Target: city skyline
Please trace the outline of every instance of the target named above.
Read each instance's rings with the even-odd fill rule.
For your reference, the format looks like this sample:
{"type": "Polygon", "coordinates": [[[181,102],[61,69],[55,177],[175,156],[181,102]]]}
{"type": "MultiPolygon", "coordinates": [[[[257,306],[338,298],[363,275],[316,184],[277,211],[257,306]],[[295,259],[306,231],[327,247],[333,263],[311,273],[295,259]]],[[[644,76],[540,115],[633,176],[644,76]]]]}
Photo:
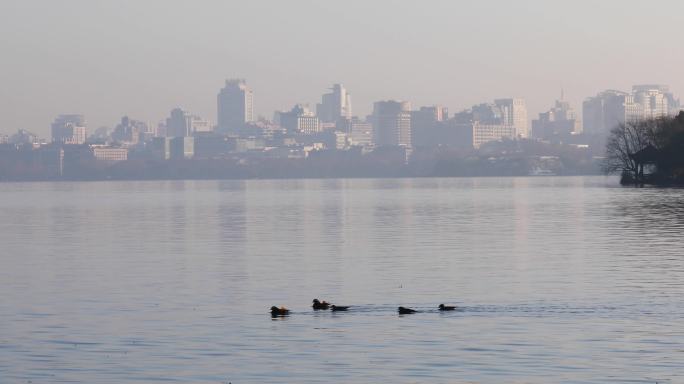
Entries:
{"type": "Polygon", "coordinates": [[[234,4],[209,2],[198,5],[153,1],[94,4],[83,1],[49,2],[9,1],[0,6],[1,45],[6,58],[0,102],[5,112],[4,134],[23,128],[47,137],[50,122],[61,113],[86,114],[91,128],[114,125],[123,114],[155,124],[176,105],[215,122],[217,84],[236,76],[247,78],[255,94],[255,115],[269,117],[274,110],[287,110],[295,103],[316,103],[330,84],[342,82],[352,92],[355,116],[370,115],[374,101],[391,99],[410,100],[414,106],[441,104],[453,111],[502,96],[526,98],[529,118],[545,111],[563,87],[567,100],[579,111],[584,98],[606,89],[628,90],[632,84],[666,83],[676,95],[684,89],[684,79],[679,78],[676,64],[684,61],[680,53],[670,48],[679,31],[674,27],[684,4],[672,1],[658,2],[658,6],[610,1],[599,4],[580,2],[559,11],[557,6],[538,1],[525,1],[514,4],[455,4],[439,1],[396,7],[388,1],[367,2],[351,1],[333,12],[328,5],[310,1],[234,4]],[[659,24],[636,31],[645,15],[660,20],[659,24]],[[246,14],[227,23],[222,19],[225,14],[246,14]],[[312,46],[319,54],[303,61],[312,46]],[[393,20],[382,17],[391,7],[393,20]],[[77,17],[82,23],[62,22],[77,17]],[[165,18],[153,17],[163,9],[165,18]],[[305,11],[307,24],[300,18],[305,11]]]}
{"type": "MultiPolygon", "coordinates": [[[[10,135],[22,130],[35,134],[39,137],[51,138],[55,120],[65,116],[77,116],[87,122],[87,137],[104,132],[113,133],[123,116],[137,119],[142,124],[165,129],[173,118],[174,111],[185,115],[183,125],[186,133],[215,131],[223,133],[238,133],[235,128],[241,124],[254,123],[261,118],[281,125],[278,116],[300,110],[307,116],[316,118],[321,126],[308,133],[330,129],[324,126],[325,120],[319,115],[323,104],[317,103],[313,109],[310,103],[295,103],[293,108],[272,111],[267,115],[257,115],[254,111],[254,90],[247,86],[247,80],[243,78],[230,78],[224,80],[225,86],[218,91],[218,105],[214,114],[209,117],[196,113],[191,113],[181,105],[167,109],[166,114],[149,120],[143,119],[125,112],[120,113],[115,121],[105,125],[93,125],[87,113],[80,112],[61,112],[51,118],[45,133],[39,128],[35,129],[20,128],[10,129],[0,127],[0,135],[10,135]],[[241,93],[244,101],[241,107],[246,111],[240,116],[236,116],[233,129],[228,129],[220,123],[222,119],[232,118],[228,112],[221,113],[222,98],[230,87],[241,93]],[[196,125],[201,125],[200,129],[192,128],[196,125]]],[[[572,109],[577,119],[577,127],[580,132],[584,131],[583,124],[588,103],[596,99],[612,95],[627,103],[626,112],[622,112],[625,117],[647,118],[669,115],[680,110],[678,93],[672,91],[669,84],[631,84],[627,91],[612,89],[601,90],[594,94],[583,97],[581,102],[576,105],[566,99],[564,89],[559,90],[560,98],[552,98],[548,100],[562,101],[566,108],[572,109]],[[654,111],[645,110],[649,91],[659,93],[657,101],[651,97],[651,102],[659,103],[654,111]]],[[[516,126],[516,137],[530,137],[532,126],[537,117],[548,113],[548,107],[537,112],[531,112],[526,97],[496,97],[485,100],[480,100],[474,104],[453,109],[444,106],[445,111],[453,111],[445,119],[451,118],[460,113],[466,113],[479,106],[483,106],[488,103],[502,109],[507,124],[516,126]],[[522,104],[523,112],[520,116],[513,117],[512,112],[513,102],[522,104]],[[503,105],[510,103],[510,107],[503,105]]],[[[335,83],[330,87],[324,88],[319,97],[330,98],[341,89],[344,96],[343,106],[338,108],[339,117],[348,119],[359,118],[363,121],[373,116],[374,105],[383,100],[377,100],[373,102],[369,113],[361,115],[351,113],[350,93],[343,83],[335,83]],[[323,93],[330,89],[331,93],[323,93]]],[[[439,103],[424,105],[418,105],[409,100],[389,98],[385,101],[395,101],[406,102],[414,108],[410,110],[416,112],[425,107],[444,107],[439,103]]],[[[600,133],[607,133],[607,129],[603,126],[600,133]]],[[[588,132],[596,133],[592,127],[588,132]]],[[[179,136],[177,134],[168,134],[168,136],[179,136]]],[[[160,136],[167,136],[166,131],[160,136]]]]}

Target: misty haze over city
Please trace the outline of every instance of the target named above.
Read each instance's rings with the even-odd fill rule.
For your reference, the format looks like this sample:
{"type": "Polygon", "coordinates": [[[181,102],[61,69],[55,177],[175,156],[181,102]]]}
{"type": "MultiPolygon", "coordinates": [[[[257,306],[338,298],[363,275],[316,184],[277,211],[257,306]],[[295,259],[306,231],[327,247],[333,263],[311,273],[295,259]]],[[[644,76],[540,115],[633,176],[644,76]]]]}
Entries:
{"type": "Polygon", "coordinates": [[[684,49],[680,47],[684,1],[619,1],[275,0],[0,0],[0,293],[0,384],[79,383],[396,383],[684,383],[684,257],[681,249],[684,229],[684,49]]]}
{"type": "Polygon", "coordinates": [[[226,78],[246,78],[255,93],[255,114],[271,119],[274,110],[290,109],[295,103],[317,103],[321,93],[333,83],[343,83],[352,92],[355,111],[360,117],[371,113],[374,101],[390,99],[407,100],[416,106],[439,104],[454,112],[488,100],[506,97],[525,97],[531,118],[546,110],[564,88],[566,99],[579,110],[583,99],[606,89],[628,90],[634,84],[668,84],[676,95],[684,89],[678,64],[684,63],[684,55],[674,48],[682,31],[677,27],[684,5],[678,1],[659,1],[655,7],[646,2],[586,1],[558,4],[544,1],[484,2],[432,1],[428,2],[348,1],[331,4],[315,1],[202,1],[198,2],[140,1],[97,2],[68,0],[58,1],[6,1],[0,4],[0,44],[3,50],[2,92],[0,98],[5,117],[0,132],[8,134],[23,128],[47,138],[51,121],[61,113],[85,114],[90,129],[106,126],[113,128],[123,114],[142,121],[158,123],[176,106],[216,122],[215,94],[226,78]]]}

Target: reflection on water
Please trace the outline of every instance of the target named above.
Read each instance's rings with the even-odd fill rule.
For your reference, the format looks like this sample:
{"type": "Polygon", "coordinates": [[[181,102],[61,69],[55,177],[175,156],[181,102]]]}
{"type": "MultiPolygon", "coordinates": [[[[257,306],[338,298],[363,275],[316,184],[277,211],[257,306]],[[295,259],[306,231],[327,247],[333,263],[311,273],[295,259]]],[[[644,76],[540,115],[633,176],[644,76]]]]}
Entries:
{"type": "Polygon", "coordinates": [[[680,243],[684,226],[684,189],[618,188],[613,178],[478,178],[446,179],[118,182],[104,183],[0,183],[0,243],[3,249],[0,255],[0,382],[236,382],[405,382],[684,382],[684,333],[680,325],[684,310],[684,255],[680,243]],[[311,311],[310,304],[314,297],[353,307],[347,312],[311,311]],[[272,304],[291,308],[292,316],[272,320],[267,311],[272,304]],[[398,305],[412,306],[423,313],[400,317],[395,313],[398,305]],[[462,310],[441,314],[435,307],[441,302],[458,305],[462,310]]]}

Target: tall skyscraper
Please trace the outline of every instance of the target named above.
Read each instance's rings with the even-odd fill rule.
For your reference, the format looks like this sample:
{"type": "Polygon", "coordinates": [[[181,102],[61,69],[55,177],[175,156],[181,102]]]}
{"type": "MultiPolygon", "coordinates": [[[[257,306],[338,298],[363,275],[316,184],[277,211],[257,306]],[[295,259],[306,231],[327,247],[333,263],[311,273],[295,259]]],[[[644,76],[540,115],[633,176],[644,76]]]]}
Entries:
{"type": "Polygon", "coordinates": [[[317,105],[316,112],[321,122],[326,123],[336,123],[341,119],[349,120],[352,116],[351,99],[350,95],[342,84],[334,84],[331,92],[323,95],[321,103],[317,105]]]}
{"type": "Polygon", "coordinates": [[[243,129],[246,124],[254,121],[253,102],[253,92],[246,84],[245,79],[231,79],[225,81],[225,87],[219,92],[217,97],[218,125],[219,130],[223,132],[235,133],[243,129]]]}
{"type": "Polygon", "coordinates": [[[402,146],[411,147],[411,103],[404,101],[391,101],[381,101],[374,103],[374,108],[372,118],[374,137],[374,144],[377,146],[402,146]]]}
{"type": "Polygon", "coordinates": [[[628,115],[636,115],[636,110],[628,110],[628,105],[635,106],[631,102],[631,95],[624,92],[613,90],[606,90],[593,97],[587,98],[583,103],[583,129],[585,133],[595,135],[606,135],[615,126],[626,121],[628,115]]]}
{"type": "Polygon", "coordinates": [[[51,129],[52,141],[57,143],[68,144],[84,144],[86,140],[86,123],[83,115],[71,114],[58,116],[52,124],[51,129]]]}
{"type": "Polygon", "coordinates": [[[170,112],[170,117],[166,119],[166,137],[187,137],[192,136],[196,133],[201,132],[212,132],[211,123],[207,120],[205,120],[198,116],[190,114],[179,108],[175,108],[170,112]]]}
{"type": "Polygon", "coordinates": [[[185,111],[180,108],[176,108],[171,111],[170,116],[166,120],[166,137],[183,137],[190,136],[189,128],[187,122],[188,115],[185,111]]]}
{"type": "Polygon", "coordinates": [[[529,136],[528,127],[528,120],[526,104],[524,99],[520,98],[509,98],[505,99],[499,99],[495,100],[495,105],[501,110],[503,122],[504,125],[511,125],[515,127],[516,136],[519,137],[525,138],[529,136]]]}

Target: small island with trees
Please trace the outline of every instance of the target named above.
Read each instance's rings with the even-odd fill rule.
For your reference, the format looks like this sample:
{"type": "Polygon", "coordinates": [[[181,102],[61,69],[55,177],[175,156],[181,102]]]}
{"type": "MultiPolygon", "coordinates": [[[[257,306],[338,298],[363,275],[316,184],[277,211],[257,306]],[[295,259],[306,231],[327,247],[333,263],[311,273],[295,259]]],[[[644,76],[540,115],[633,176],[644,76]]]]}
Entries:
{"type": "Polygon", "coordinates": [[[621,185],[656,185],[665,186],[684,185],[684,110],[676,116],[634,121],[619,124],[611,131],[606,144],[606,156],[603,166],[605,173],[621,173],[621,185]]]}

